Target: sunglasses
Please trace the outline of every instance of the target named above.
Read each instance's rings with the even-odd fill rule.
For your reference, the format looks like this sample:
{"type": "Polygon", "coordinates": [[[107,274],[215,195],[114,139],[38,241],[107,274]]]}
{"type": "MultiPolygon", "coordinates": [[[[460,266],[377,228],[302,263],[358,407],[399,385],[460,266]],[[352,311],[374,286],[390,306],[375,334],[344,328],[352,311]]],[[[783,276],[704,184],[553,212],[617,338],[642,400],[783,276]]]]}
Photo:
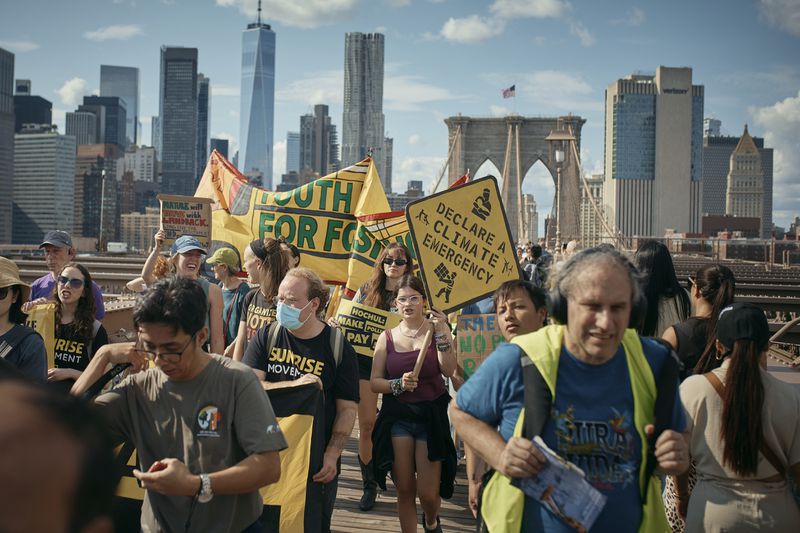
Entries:
{"type": "Polygon", "coordinates": [[[393,264],[399,266],[403,266],[407,264],[409,262],[405,259],[401,258],[396,259],[390,258],[385,258],[382,263],[385,265],[390,266],[393,264]]]}
{"type": "Polygon", "coordinates": [[[6,298],[9,293],[11,289],[11,287],[4,287],[0,288],[0,300],[2,300],[6,298]]]}
{"type": "Polygon", "coordinates": [[[63,276],[59,276],[57,279],[58,284],[63,285],[67,285],[72,288],[75,289],[81,288],[84,284],[84,280],[76,278],[70,278],[63,276]]]}

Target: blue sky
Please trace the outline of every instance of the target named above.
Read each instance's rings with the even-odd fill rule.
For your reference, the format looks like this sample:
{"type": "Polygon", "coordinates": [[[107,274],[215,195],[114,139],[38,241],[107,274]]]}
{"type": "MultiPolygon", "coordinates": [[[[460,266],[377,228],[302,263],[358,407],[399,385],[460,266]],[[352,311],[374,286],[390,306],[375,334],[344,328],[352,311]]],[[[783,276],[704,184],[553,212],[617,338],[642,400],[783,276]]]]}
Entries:
{"type": "MultiPolygon", "coordinates": [[[[746,123],[775,150],[775,222],[785,227],[800,209],[800,0],[682,0],[650,2],[571,0],[264,0],[262,17],[277,33],[275,143],[275,175],[285,169],[285,132],[299,130],[299,117],[317,103],[329,104],[334,124],[341,128],[343,79],[344,33],[380,31],[386,35],[384,105],[387,135],[394,138],[394,190],[404,190],[407,181],[418,178],[430,184],[441,168],[448,150],[445,117],[453,115],[492,116],[512,112],[533,116],[581,115],[588,120],[583,131],[582,159],[586,172],[600,172],[603,160],[603,98],[606,85],[635,71],[654,72],[657,65],[693,67],[693,83],[705,85],[705,114],[722,120],[724,134],[739,135],[746,123]],[[502,100],[500,90],[515,83],[517,98],[502,100]]],[[[99,64],[139,67],[141,75],[141,120],[149,143],[150,117],[158,112],[159,49],[162,44],[199,47],[199,70],[212,79],[211,132],[235,142],[238,138],[241,32],[255,17],[256,0],[29,0],[4,3],[0,11],[0,46],[16,53],[16,78],[31,78],[34,92],[53,101],[55,122],[64,130],[64,112],[74,110],[84,95],[99,90],[99,64]]],[[[551,210],[553,183],[540,164],[526,176],[523,191],[535,193],[541,215],[551,210]]]]}

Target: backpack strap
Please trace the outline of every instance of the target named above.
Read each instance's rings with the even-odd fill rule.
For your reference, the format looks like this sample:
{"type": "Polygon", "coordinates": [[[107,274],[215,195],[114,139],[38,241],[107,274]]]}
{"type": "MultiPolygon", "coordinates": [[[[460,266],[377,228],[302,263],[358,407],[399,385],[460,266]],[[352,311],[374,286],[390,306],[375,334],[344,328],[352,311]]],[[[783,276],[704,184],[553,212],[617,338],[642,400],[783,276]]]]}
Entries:
{"type": "Polygon", "coordinates": [[[335,362],[336,367],[338,367],[341,361],[343,355],[344,341],[344,336],[341,330],[337,327],[331,327],[330,343],[335,362]]]}
{"type": "Polygon", "coordinates": [[[281,328],[276,319],[268,326],[268,331],[266,351],[267,357],[271,354],[272,350],[276,345],[279,332],[281,328]]]}
{"type": "Polygon", "coordinates": [[[540,434],[549,418],[552,401],[552,395],[540,371],[523,349],[521,357],[521,361],[524,389],[524,402],[525,412],[523,426],[523,434],[526,438],[531,439],[540,434]]]}
{"type": "Polygon", "coordinates": [[[31,328],[17,324],[5,334],[5,339],[0,344],[0,358],[5,358],[29,336],[38,333],[31,328]]]}
{"type": "MultiPolygon", "coordinates": [[[[760,447],[760,451],[765,458],[782,477],[786,477],[786,469],[778,457],[766,442],[762,435],[760,447]]],[[[703,374],[721,398],[724,398],[724,386],[718,377],[712,372],[703,374]]]]}

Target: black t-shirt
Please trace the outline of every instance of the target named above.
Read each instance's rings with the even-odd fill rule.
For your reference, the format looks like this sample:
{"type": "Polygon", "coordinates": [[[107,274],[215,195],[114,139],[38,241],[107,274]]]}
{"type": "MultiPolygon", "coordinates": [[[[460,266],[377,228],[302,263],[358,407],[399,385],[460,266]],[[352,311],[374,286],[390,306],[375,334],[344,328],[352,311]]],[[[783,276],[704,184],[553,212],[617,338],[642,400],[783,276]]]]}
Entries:
{"type": "Polygon", "coordinates": [[[245,332],[245,337],[246,345],[250,341],[259,329],[270,324],[275,319],[276,313],[276,307],[274,303],[266,298],[261,292],[259,288],[254,288],[246,295],[242,305],[241,316],[241,320],[245,322],[246,327],[245,332]]]}
{"type": "MultiPolygon", "coordinates": [[[[56,328],[54,351],[54,360],[55,368],[69,368],[84,371],[87,367],[93,355],[103,346],[108,343],[108,335],[102,324],[99,327],[87,351],[87,339],[76,334],[74,322],[69,324],[60,324],[56,328]]],[[[57,383],[60,387],[71,388],[75,380],[63,380],[57,383]]]]}
{"type": "Polygon", "coordinates": [[[268,328],[261,328],[249,342],[242,363],[266,373],[266,381],[275,382],[295,380],[308,373],[319,376],[322,381],[325,398],[325,416],[326,442],[331,437],[336,410],[336,399],[359,402],[359,381],[357,361],[355,351],[348,342],[344,339],[342,358],[337,367],[330,342],[331,328],[326,324],[320,334],[310,339],[301,339],[292,335],[283,327],[279,331],[275,346],[270,355],[265,354],[268,341],[268,328]]]}

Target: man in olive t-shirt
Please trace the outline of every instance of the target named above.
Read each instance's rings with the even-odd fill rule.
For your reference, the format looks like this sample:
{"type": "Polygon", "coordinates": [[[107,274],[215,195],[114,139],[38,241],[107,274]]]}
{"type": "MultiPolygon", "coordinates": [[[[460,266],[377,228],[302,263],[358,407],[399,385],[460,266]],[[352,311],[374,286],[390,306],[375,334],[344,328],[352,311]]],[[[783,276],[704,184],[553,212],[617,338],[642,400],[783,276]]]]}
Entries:
{"type": "Polygon", "coordinates": [[[190,531],[223,532],[261,531],[257,521],[263,508],[258,489],[278,480],[281,474],[278,451],[288,447],[266,395],[250,369],[232,360],[202,351],[209,332],[205,326],[206,298],[201,287],[193,280],[174,278],[158,282],[136,303],[134,322],[139,334],[138,342],[107,345],[99,351],[71,391],[79,395],[100,377],[108,364],[132,363],[134,372],[146,367],[147,358],[153,360],[156,367],[129,376],[111,391],[98,397],[96,401],[112,432],[118,439],[130,441],[137,449],[140,470],[133,472],[146,491],[141,520],[143,532],[184,531],[188,520],[191,524],[190,531]]]}

